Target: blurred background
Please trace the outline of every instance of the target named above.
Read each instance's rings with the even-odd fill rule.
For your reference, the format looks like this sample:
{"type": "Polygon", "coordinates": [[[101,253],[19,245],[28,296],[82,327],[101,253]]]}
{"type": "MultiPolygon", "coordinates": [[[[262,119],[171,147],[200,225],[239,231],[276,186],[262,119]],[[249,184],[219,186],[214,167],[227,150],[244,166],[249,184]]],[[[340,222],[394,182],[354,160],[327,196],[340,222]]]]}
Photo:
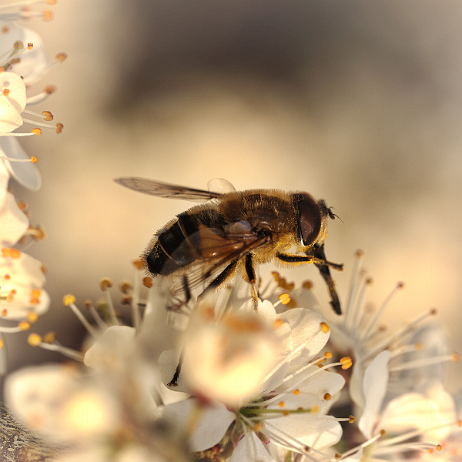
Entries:
{"type": "MultiPolygon", "coordinates": [[[[132,275],[131,261],[139,256],[155,231],[191,203],[149,197],[120,187],[111,180],[120,176],[141,176],[205,189],[210,178],[225,177],[238,189],[261,188],[304,190],[327,201],[341,219],[331,222],[325,251],[330,260],[345,264],[345,272],[334,274],[340,296],[345,301],[356,249],[365,250],[365,266],[374,280],[368,299],[378,307],[399,280],[407,287],[396,296],[384,318],[392,329],[421,312],[436,307],[453,349],[462,352],[462,338],[460,334],[462,291],[461,195],[462,191],[462,4],[458,1],[294,0],[290,2],[251,0],[133,0],[61,1],[54,8],[55,20],[46,23],[36,19],[25,25],[40,32],[50,56],[65,50],[69,57],[63,65],[54,68],[38,86],[53,83],[59,90],[45,105],[65,127],[62,135],[46,135],[23,142],[29,153],[37,155],[44,185],[34,194],[16,186],[15,194],[28,202],[33,222],[44,225],[48,238],[29,249],[30,254],[47,264],[47,288],[52,298],[51,310],[32,329],[40,334],[54,329],[63,345],[78,345],[83,335],[79,322],[62,305],[62,295],[73,293],[81,307],[86,298],[99,299],[99,278],[111,277],[115,283],[132,275]]],[[[27,333],[8,337],[9,370],[25,365],[59,358],[26,345],[27,333]]],[[[327,290],[314,266],[284,272],[290,280],[312,279],[317,297],[327,304],[327,290]]],[[[458,389],[462,365],[449,365],[452,391],[458,389]]]]}

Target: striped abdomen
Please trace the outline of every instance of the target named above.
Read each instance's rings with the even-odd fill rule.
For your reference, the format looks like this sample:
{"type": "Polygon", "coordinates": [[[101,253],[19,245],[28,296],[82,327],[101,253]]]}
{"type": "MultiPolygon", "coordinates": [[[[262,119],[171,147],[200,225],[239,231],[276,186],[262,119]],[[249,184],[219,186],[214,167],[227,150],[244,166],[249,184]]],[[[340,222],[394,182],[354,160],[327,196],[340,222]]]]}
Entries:
{"type": "Polygon", "coordinates": [[[176,219],[158,232],[153,241],[145,253],[144,258],[149,272],[154,275],[169,275],[182,268],[186,267],[195,261],[204,258],[204,251],[201,239],[203,239],[204,230],[208,233],[212,233],[219,238],[223,236],[223,226],[225,222],[222,216],[217,210],[211,209],[206,209],[195,212],[187,211],[178,215],[176,219]]]}

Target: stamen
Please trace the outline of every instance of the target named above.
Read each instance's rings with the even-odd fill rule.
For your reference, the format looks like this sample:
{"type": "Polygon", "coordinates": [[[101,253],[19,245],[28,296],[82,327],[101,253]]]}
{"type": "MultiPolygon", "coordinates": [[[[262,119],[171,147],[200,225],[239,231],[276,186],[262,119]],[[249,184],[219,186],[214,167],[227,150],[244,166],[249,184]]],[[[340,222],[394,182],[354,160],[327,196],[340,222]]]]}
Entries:
{"type": "Polygon", "coordinates": [[[279,295],[278,299],[279,301],[274,304],[274,307],[278,306],[280,304],[286,305],[290,303],[291,299],[290,295],[287,293],[283,293],[279,295]]]}
{"type": "Polygon", "coordinates": [[[30,329],[30,323],[27,321],[20,321],[16,327],[12,327],[0,326],[0,332],[5,333],[15,333],[25,331],[30,329]]]}
{"type": "Polygon", "coordinates": [[[363,449],[377,441],[380,438],[385,435],[385,433],[382,429],[379,433],[368,440],[357,446],[347,451],[341,455],[340,459],[344,459],[356,453],[361,449],[363,449]]]}
{"type": "Polygon", "coordinates": [[[404,283],[400,281],[387,297],[384,301],[379,309],[375,315],[366,326],[362,329],[362,333],[360,339],[366,338],[374,329],[379,319],[385,310],[388,306],[392,299],[398,291],[404,288],[404,283]]]}
{"type": "Polygon", "coordinates": [[[106,324],[97,311],[90,300],[86,300],[84,303],[85,306],[92,316],[98,326],[102,331],[106,330],[109,326],[106,324]]]}
{"type": "Polygon", "coordinates": [[[87,330],[95,339],[98,338],[98,334],[94,327],[90,324],[80,311],[75,304],[75,297],[72,295],[66,295],[63,299],[64,306],[71,308],[73,312],[82,324],[87,330]]]}
{"type": "Polygon", "coordinates": [[[28,342],[31,346],[35,347],[39,347],[50,351],[54,351],[58,352],[71,359],[78,361],[83,362],[83,355],[81,352],[68,348],[56,343],[48,343],[43,341],[40,335],[35,333],[31,333],[28,338],[28,342]]]}
{"type": "Polygon", "coordinates": [[[438,364],[449,361],[457,362],[459,358],[459,354],[453,353],[455,354],[436,356],[428,358],[424,358],[417,360],[407,362],[394,366],[389,366],[389,371],[392,372],[407,370],[428,366],[434,364],[438,364]]]}
{"type": "Polygon", "coordinates": [[[120,325],[120,323],[117,317],[113,303],[108,288],[112,287],[112,283],[109,279],[105,278],[100,281],[100,287],[104,294],[107,305],[109,315],[112,325],[120,325]]]}
{"type": "Polygon", "coordinates": [[[395,341],[404,337],[404,335],[410,332],[420,323],[424,320],[431,316],[435,315],[437,311],[434,309],[432,309],[427,312],[422,313],[409,323],[388,337],[386,337],[381,341],[374,343],[374,347],[369,350],[367,354],[363,359],[363,361],[370,358],[376,356],[380,352],[384,350],[389,348],[393,343],[395,341]]]}
{"type": "Polygon", "coordinates": [[[345,325],[351,325],[351,318],[353,314],[354,300],[356,299],[356,295],[362,279],[361,276],[361,269],[362,261],[364,253],[359,249],[355,254],[355,258],[353,270],[350,285],[347,301],[345,308],[345,325]]]}
{"type": "Polygon", "coordinates": [[[349,330],[362,331],[359,326],[364,317],[365,309],[366,304],[365,303],[367,293],[369,288],[373,282],[372,278],[366,276],[364,272],[360,272],[360,276],[361,278],[359,282],[357,291],[359,291],[358,295],[356,300],[349,311],[348,319],[345,319],[345,325],[349,330]]]}

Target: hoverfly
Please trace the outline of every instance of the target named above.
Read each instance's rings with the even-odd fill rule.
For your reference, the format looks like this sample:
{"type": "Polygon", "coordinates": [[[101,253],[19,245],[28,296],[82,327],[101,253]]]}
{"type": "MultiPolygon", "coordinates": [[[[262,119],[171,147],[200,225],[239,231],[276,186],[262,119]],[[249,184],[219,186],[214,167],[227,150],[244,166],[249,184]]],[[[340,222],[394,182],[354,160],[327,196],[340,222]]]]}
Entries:
{"type": "Polygon", "coordinates": [[[160,197],[182,199],[204,203],[193,207],[175,217],[155,234],[142,257],[148,271],[153,276],[178,276],[180,283],[176,290],[177,294],[182,292],[188,302],[191,288],[205,284],[206,288],[201,295],[219,287],[238,273],[251,285],[251,292],[255,305],[258,296],[256,284],[256,264],[274,261],[284,266],[314,263],[319,270],[329,289],[332,307],[336,314],[341,314],[340,303],[329,267],[342,271],[343,265],[326,261],[323,244],[327,234],[327,218],[334,219],[335,215],[322,199],[316,200],[307,192],[288,192],[270,189],[261,189],[238,191],[226,180],[218,179],[209,181],[209,191],[190,188],[143,178],[124,177],[115,179],[117,183],[136,191],[160,197]],[[296,253],[287,253],[292,248],[296,248],[296,253]]]}

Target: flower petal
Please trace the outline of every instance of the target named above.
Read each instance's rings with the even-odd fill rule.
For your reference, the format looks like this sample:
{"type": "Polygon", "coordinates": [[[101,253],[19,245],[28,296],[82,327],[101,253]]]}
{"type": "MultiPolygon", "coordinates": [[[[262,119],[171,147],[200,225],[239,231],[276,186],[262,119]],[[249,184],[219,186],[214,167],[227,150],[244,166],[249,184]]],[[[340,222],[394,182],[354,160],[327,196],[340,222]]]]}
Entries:
{"type": "Polygon", "coordinates": [[[181,427],[186,428],[194,413],[198,413],[199,419],[195,426],[190,439],[190,447],[193,452],[202,451],[210,448],[217,444],[223,437],[229,426],[235,419],[235,415],[231,412],[221,403],[214,403],[213,406],[204,407],[193,399],[189,399],[180,402],[167,405],[161,409],[162,416],[181,427]]]}
{"type": "Polygon", "coordinates": [[[242,462],[246,461],[271,462],[276,462],[274,458],[269,454],[264,445],[253,432],[249,432],[239,442],[237,446],[234,450],[231,458],[227,459],[228,462],[242,462]]]}
{"type": "Polygon", "coordinates": [[[377,422],[382,403],[387,390],[388,380],[388,363],[390,356],[390,352],[386,349],[374,359],[367,368],[364,375],[363,385],[365,400],[365,407],[359,422],[358,427],[366,438],[371,438],[374,426],[377,422]]]}
{"type": "MultiPolygon", "coordinates": [[[[33,191],[37,191],[41,185],[41,179],[40,174],[36,166],[31,162],[11,162],[5,159],[2,159],[13,178],[24,187],[33,191]]],[[[15,159],[29,159],[28,155],[22,148],[16,138],[11,136],[0,137],[0,149],[4,154],[6,156],[15,159]]]]}

